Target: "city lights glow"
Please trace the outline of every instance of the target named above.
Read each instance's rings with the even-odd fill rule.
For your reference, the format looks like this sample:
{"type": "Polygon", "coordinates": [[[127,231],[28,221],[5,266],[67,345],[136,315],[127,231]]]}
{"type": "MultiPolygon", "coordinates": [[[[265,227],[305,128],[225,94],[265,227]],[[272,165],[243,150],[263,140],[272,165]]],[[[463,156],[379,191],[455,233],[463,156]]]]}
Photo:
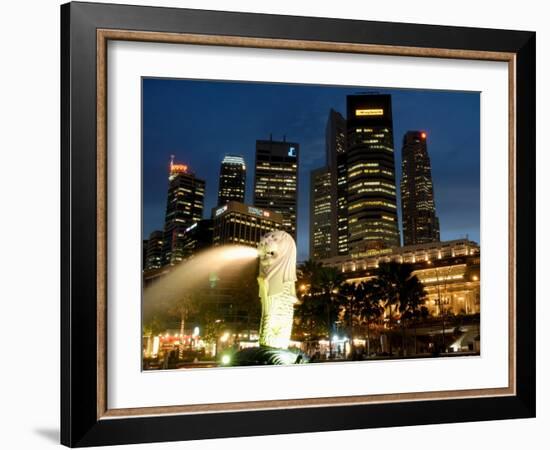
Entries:
{"type": "Polygon", "coordinates": [[[152,355],[155,357],[157,356],[160,348],[160,338],[157,336],[156,335],[153,339],[152,355]]]}

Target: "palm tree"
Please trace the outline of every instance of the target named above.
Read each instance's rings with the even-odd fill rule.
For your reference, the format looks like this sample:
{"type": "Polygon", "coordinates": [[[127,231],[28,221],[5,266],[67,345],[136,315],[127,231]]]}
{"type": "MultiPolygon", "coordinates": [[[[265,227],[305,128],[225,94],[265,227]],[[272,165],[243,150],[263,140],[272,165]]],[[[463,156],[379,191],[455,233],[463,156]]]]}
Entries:
{"type": "Polygon", "coordinates": [[[326,321],[325,306],[320,294],[319,281],[319,274],[322,268],[322,264],[316,260],[309,259],[300,264],[297,269],[298,278],[297,282],[298,286],[297,290],[300,301],[296,304],[295,308],[293,333],[304,335],[307,347],[310,342],[318,340],[323,335],[327,326],[326,321]]]}
{"type": "Polygon", "coordinates": [[[377,295],[377,291],[372,289],[372,285],[363,281],[357,287],[357,296],[361,299],[359,303],[359,314],[362,320],[365,322],[367,331],[366,336],[366,344],[367,358],[370,354],[370,327],[372,322],[380,318],[384,312],[384,308],[381,303],[380,299],[377,295]]]}
{"type": "MultiPolygon", "coordinates": [[[[413,311],[417,309],[424,303],[426,294],[421,283],[413,273],[413,266],[410,264],[403,264],[395,262],[381,263],[375,272],[375,277],[367,282],[367,289],[374,298],[378,298],[388,313],[388,319],[390,332],[393,327],[394,313],[398,311],[403,315],[406,311],[413,311]]],[[[392,355],[392,340],[390,334],[389,341],[389,354],[392,355]]],[[[405,324],[403,320],[401,322],[403,336],[404,336],[405,324]]]]}
{"type": "Polygon", "coordinates": [[[143,323],[143,336],[152,337],[158,334],[163,331],[164,331],[165,327],[162,320],[159,315],[155,315],[150,319],[143,323]]]}
{"type": "Polygon", "coordinates": [[[319,274],[322,269],[322,264],[317,261],[309,259],[303,262],[298,268],[298,280],[299,288],[298,290],[303,296],[306,292],[306,286],[309,286],[310,290],[318,283],[319,274]]]}
{"type": "Polygon", "coordinates": [[[196,314],[199,310],[199,304],[197,296],[190,294],[184,294],[179,297],[173,304],[169,310],[169,314],[175,316],[179,319],[180,325],[180,333],[182,345],[180,347],[180,357],[183,350],[183,340],[185,324],[186,320],[193,314],[196,314]]]}
{"type": "Polygon", "coordinates": [[[417,331],[418,323],[425,320],[430,316],[430,312],[426,306],[420,306],[420,308],[415,311],[409,312],[411,313],[406,313],[407,318],[412,320],[413,325],[414,329],[414,351],[416,355],[418,353],[417,344],[417,331]]]}
{"type": "Polygon", "coordinates": [[[302,334],[306,343],[306,347],[309,351],[310,343],[316,341],[324,335],[328,326],[326,320],[326,307],[323,298],[319,295],[314,295],[308,292],[302,295],[300,301],[296,304],[295,308],[293,333],[298,335],[302,334]]]}
{"type": "Polygon", "coordinates": [[[374,278],[368,281],[366,287],[372,297],[378,299],[388,313],[390,335],[388,339],[390,357],[392,354],[392,347],[391,330],[393,326],[393,312],[392,310],[398,302],[398,288],[397,290],[398,278],[399,264],[394,262],[380,264],[376,270],[374,278]]]}
{"type": "MultiPolygon", "coordinates": [[[[409,267],[410,271],[407,276],[403,281],[400,287],[399,298],[399,308],[402,333],[402,355],[405,355],[406,344],[405,333],[407,321],[414,318],[418,314],[419,314],[425,302],[427,294],[424,288],[424,286],[416,276],[412,274],[412,267],[409,267]]],[[[406,270],[401,275],[407,275],[406,270]]]]}
{"type": "Polygon", "coordinates": [[[331,332],[333,327],[334,318],[339,315],[342,305],[340,300],[341,296],[339,293],[340,289],[345,281],[343,274],[337,269],[333,267],[321,267],[318,274],[317,284],[315,286],[311,285],[314,292],[318,290],[321,297],[325,304],[327,321],[327,332],[329,344],[329,357],[332,358],[331,332]]]}
{"type": "Polygon", "coordinates": [[[350,347],[351,354],[354,355],[355,350],[354,345],[354,325],[357,314],[357,307],[362,300],[362,293],[358,286],[352,283],[343,283],[337,293],[337,304],[344,313],[344,322],[347,322],[349,331],[350,347]]]}

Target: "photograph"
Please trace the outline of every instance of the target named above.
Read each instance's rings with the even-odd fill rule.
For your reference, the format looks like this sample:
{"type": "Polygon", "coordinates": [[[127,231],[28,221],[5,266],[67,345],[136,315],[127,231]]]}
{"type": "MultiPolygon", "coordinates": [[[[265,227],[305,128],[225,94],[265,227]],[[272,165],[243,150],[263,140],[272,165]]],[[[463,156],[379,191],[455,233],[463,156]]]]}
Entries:
{"type": "MultiPolygon", "coordinates": [[[[431,441],[463,445],[462,439],[448,440],[452,426],[481,444],[513,448],[536,422],[521,420],[537,416],[537,332],[536,257],[546,254],[536,239],[536,87],[538,23],[520,7],[507,17],[482,6],[458,9],[453,16],[404,2],[402,7],[374,9],[350,3],[322,11],[296,5],[209,9],[177,4],[172,7],[73,2],[61,6],[54,40],[59,58],[60,128],[38,119],[31,123],[59,133],[61,158],[44,157],[44,145],[33,145],[43,159],[23,166],[56,176],[44,163],[60,162],[60,234],[45,233],[45,243],[59,245],[60,278],[37,269],[29,279],[28,261],[13,266],[22,277],[12,298],[17,301],[26,286],[44,289],[45,281],[59,281],[60,315],[56,322],[43,311],[37,316],[48,328],[59,321],[60,359],[51,374],[60,393],[59,441],[69,447],[155,443],[217,446],[215,439],[280,445],[330,447],[365,441],[386,446],[379,429],[391,427],[399,445],[426,447],[424,425],[438,435],[431,441]]],[[[41,203],[18,202],[39,218],[52,213],[49,193],[41,203]]],[[[37,86],[46,94],[57,91],[35,74],[32,57],[28,72],[33,79],[17,94],[37,86]]],[[[11,193],[41,178],[14,169],[11,193]]],[[[55,360],[49,352],[38,352],[40,368],[55,360]]],[[[27,387],[38,385],[21,371],[15,371],[27,387]]],[[[29,256],[19,248],[5,257],[29,256]]],[[[18,55],[48,55],[26,49],[18,55]]],[[[50,264],[52,251],[40,252],[50,264]]],[[[26,131],[20,137],[46,136],[26,131]]]]}
{"type": "Polygon", "coordinates": [[[480,319],[480,93],[467,91],[404,89],[368,86],[344,86],[142,77],[142,369],[146,371],[224,368],[242,366],[337,363],[424,358],[474,357],[481,355],[480,319]]]}

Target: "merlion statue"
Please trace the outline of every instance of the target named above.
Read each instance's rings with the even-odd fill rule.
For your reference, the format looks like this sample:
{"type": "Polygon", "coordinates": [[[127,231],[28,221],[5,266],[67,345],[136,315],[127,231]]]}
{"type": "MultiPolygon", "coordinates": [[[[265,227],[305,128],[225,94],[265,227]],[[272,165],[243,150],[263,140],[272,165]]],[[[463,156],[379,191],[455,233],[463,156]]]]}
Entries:
{"type": "Polygon", "coordinates": [[[259,342],[261,346],[283,349],[287,349],[289,345],[293,322],[294,305],[297,301],[295,289],[296,275],[296,245],[293,238],[284,231],[274,231],[263,236],[258,246],[260,262],[258,281],[259,287],[259,295],[262,307],[262,311],[259,336],[259,342]]]}
{"type": "Polygon", "coordinates": [[[309,357],[297,349],[288,349],[292,330],[294,306],[297,301],[295,290],[296,274],[296,246],[292,237],[284,231],[274,231],[265,235],[258,244],[259,266],[258,284],[262,311],[259,335],[259,347],[253,347],[240,350],[233,355],[228,365],[237,366],[302,364],[309,362],[309,357]]]}

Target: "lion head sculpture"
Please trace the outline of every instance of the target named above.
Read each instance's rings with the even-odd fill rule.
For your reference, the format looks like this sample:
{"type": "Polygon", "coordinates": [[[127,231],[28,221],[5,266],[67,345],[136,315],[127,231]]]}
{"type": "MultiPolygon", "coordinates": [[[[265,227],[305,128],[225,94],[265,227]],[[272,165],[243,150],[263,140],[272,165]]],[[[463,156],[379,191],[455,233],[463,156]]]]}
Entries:
{"type": "Polygon", "coordinates": [[[258,245],[258,250],[260,261],[260,277],[264,279],[265,286],[267,295],[271,296],[283,292],[285,287],[285,283],[290,283],[293,291],[296,280],[296,245],[291,235],[284,231],[279,230],[270,232],[263,236],[258,245]]]}

